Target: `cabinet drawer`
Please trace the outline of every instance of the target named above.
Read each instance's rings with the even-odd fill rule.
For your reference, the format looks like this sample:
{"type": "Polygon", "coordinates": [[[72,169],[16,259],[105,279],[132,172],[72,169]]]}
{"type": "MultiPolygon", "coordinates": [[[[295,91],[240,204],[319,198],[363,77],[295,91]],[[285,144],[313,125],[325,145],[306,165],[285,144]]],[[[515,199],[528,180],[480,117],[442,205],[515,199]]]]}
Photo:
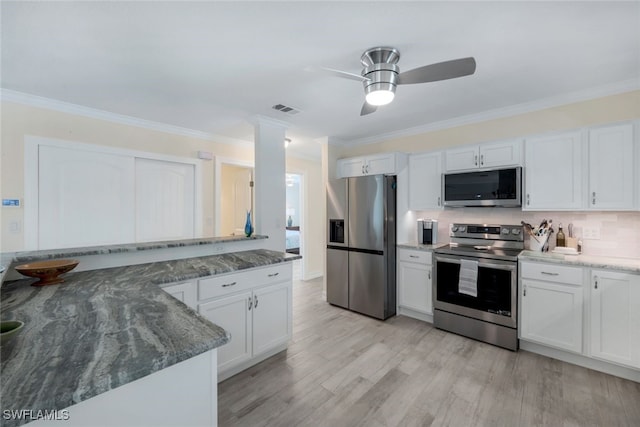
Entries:
{"type": "Polygon", "coordinates": [[[583,285],[583,272],[581,268],[550,264],[523,262],[521,264],[521,277],[526,278],[544,281],[557,282],[578,285],[583,285]]]}
{"type": "Polygon", "coordinates": [[[400,249],[398,257],[400,261],[412,262],[424,264],[432,264],[432,254],[431,252],[415,250],[400,249]]]}
{"type": "Polygon", "coordinates": [[[217,297],[263,285],[275,283],[291,279],[292,275],[290,262],[267,267],[258,268],[201,279],[198,282],[198,299],[201,300],[217,297]]]}

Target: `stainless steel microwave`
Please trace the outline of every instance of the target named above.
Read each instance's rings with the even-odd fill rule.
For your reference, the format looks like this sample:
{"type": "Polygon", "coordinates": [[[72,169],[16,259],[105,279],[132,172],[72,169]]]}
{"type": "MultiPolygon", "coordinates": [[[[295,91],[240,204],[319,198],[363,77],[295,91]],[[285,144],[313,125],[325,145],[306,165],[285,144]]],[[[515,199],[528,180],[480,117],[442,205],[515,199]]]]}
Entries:
{"type": "Polygon", "coordinates": [[[518,207],[522,205],[522,167],[511,167],[511,168],[443,174],[442,187],[444,206],[455,207],[473,206],[488,207],[498,206],[503,207],[518,207]]]}

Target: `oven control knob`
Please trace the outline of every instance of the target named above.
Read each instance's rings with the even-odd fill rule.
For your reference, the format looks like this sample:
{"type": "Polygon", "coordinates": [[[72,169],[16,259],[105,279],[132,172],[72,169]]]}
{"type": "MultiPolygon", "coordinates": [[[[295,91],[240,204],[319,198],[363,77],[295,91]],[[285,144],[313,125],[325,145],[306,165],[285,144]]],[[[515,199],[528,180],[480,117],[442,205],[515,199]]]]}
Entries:
{"type": "Polygon", "coordinates": [[[510,230],[507,228],[503,228],[501,231],[502,234],[506,235],[510,233],[510,230]]]}
{"type": "Polygon", "coordinates": [[[461,232],[465,232],[466,230],[466,226],[459,226],[458,229],[461,232]]]}
{"type": "Polygon", "coordinates": [[[452,226],[451,229],[452,232],[456,232],[458,231],[458,227],[456,226],[452,226]]]}
{"type": "Polygon", "coordinates": [[[515,228],[511,230],[511,233],[514,235],[519,235],[521,232],[521,230],[517,228],[515,228]]]}

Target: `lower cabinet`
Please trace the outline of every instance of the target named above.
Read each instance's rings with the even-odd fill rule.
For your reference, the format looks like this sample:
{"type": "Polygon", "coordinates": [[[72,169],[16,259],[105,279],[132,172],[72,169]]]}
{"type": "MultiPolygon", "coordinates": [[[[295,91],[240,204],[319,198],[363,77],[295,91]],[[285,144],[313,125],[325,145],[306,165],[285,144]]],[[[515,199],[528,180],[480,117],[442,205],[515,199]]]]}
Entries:
{"type": "Polygon", "coordinates": [[[521,339],[528,340],[569,351],[582,354],[582,331],[583,291],[582,287],[549,282],[544,282],[522,279],[521,322],[520,327],[521,339]]]}
{"type": "Polygon", "coordinates": [[[432,320],[420,315],[426,315],[430,316],[433,314],[432,295],[432,253],[427,251],[413,250],[399,248],[398,253],[398,304],[400,314],[406,315],[424,320],[432,320]]]}
{"type": "Polygon", "coordinates": [[[196,283],[192,281],[187,282],[165,285],[161,286],[161,288],[175,298],[181,301],[191,308],[195,310],[197,306],[196,283]]]}
{"type": "Polygon", "coordinates": [[[633,367],[640,368],[640,275],[602,270],[592,270],[590,287],[591,305],[590,315],[591,319],[591,357],[633,367]]]}

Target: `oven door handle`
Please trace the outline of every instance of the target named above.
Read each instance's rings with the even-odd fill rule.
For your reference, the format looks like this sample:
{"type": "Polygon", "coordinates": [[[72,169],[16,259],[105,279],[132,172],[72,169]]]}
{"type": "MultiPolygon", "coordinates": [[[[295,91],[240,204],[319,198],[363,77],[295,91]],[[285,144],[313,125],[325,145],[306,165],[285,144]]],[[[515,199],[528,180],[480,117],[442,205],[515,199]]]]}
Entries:
{"type": "Polygon", "coordinates": [[[442,256],[436,255],[435,260],[437,261],[446,262],[454,264],[460,264],[460,258],[469,259],[473,260],[478,261],[478,267],[487,268],[491,268],[500,270],[511,271],[515,271],[517,268],[517,263],[513,262],[507,262],[503,263],[495,262],[495,260],[488,260],[481,258],[458,257],[442,256]]]}

